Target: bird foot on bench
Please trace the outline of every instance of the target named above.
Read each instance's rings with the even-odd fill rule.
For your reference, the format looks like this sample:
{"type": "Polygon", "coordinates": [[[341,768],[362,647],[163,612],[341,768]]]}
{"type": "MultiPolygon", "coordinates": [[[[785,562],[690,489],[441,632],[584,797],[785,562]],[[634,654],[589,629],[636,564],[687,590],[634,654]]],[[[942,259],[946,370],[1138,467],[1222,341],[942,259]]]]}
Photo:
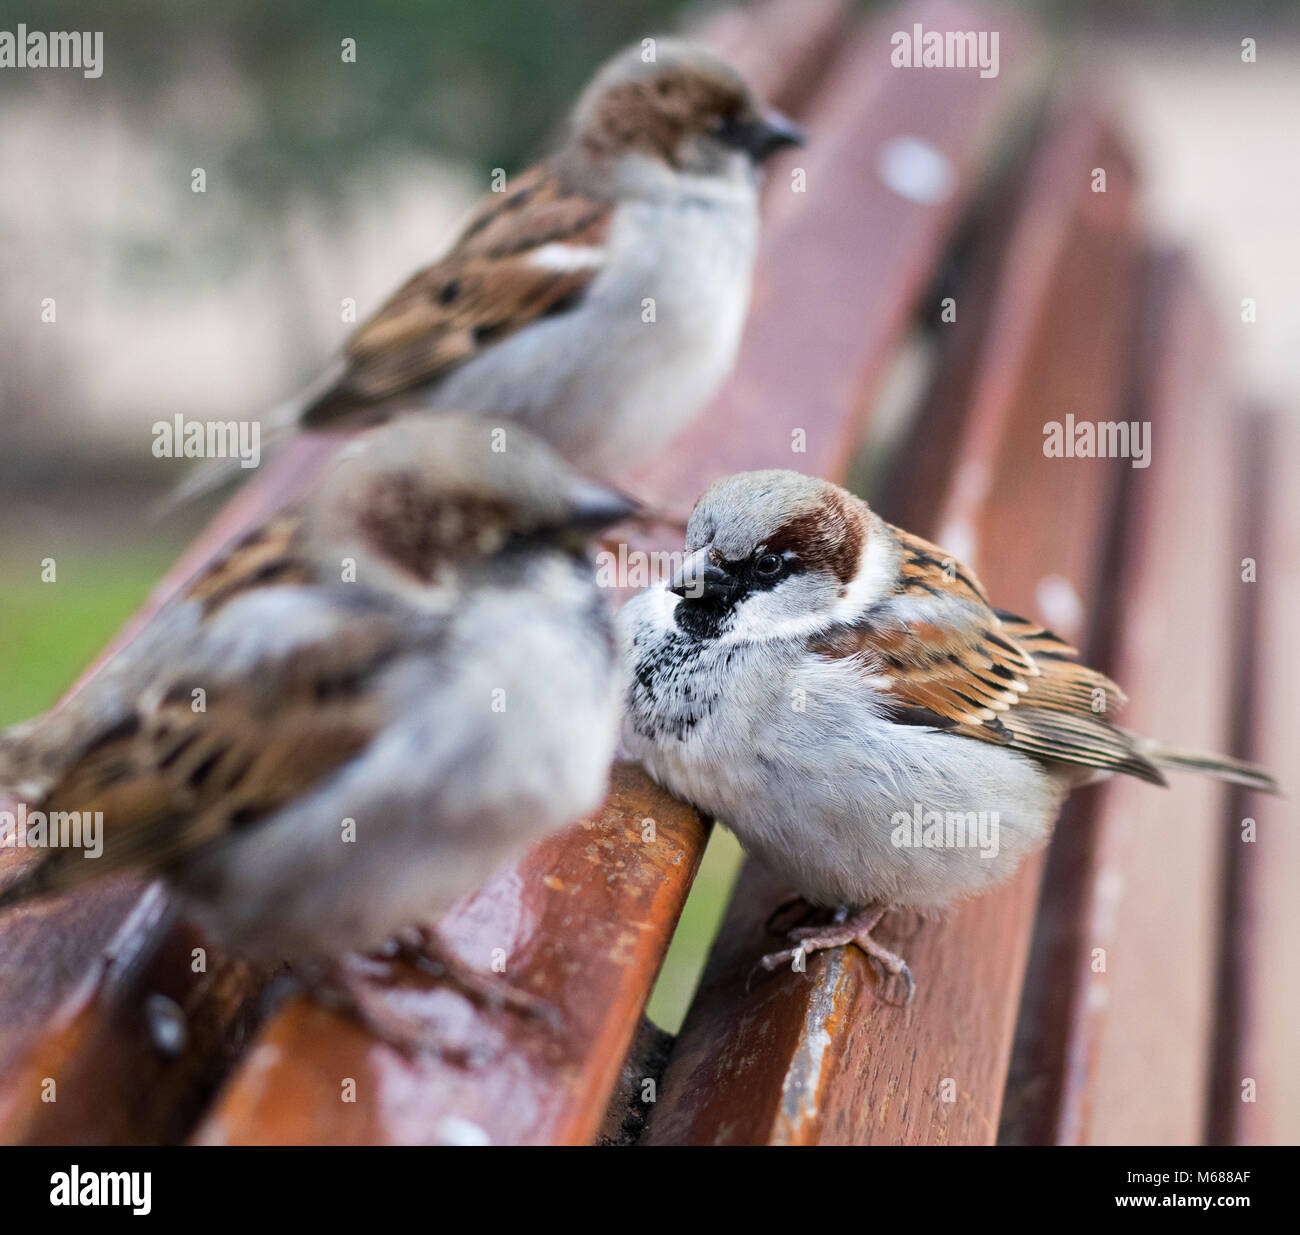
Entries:
{"type": "Polygon", "coordinates": [[[787,937],[797,942],[795,947],[765,955],[761,961],[763,968],[772,971],[785,965],[801,965],[804,957],[818,951],[853,944],[865,953],[874,966],[884,970],[887,975],[900,978],[906,983],[906,994],[902,1002],[905,1006],[913,1000],[916,984],[909,967],[904,959],[875,940],[871,933],[887,910],[883,905],[866,909],[843,921],[819,926],[799,927],[788,932],[787,937]]]}
{"type": "Polygon", "coordinates": [[[431,929],[416,927],[388,943],[378,954],[352,954],[317,968],[299,969],[296,975],[310,996],[319,1003],[354,1020],[376,1038],[411,1060],[430,1053],[463,1068],[481,1062],[473,1051],[449,1041],[441,1027],[426,1020],[403,1013],[393,1006],[391,992],[400,980],[399,962],[404,962],[430,978],[454,987],[477,1007],[497,1010],[506,1008],[542,1021],[554,1031],[561,1023],[557,1010],[543,999],[508,985],[499,976],[480,973],[455,958],[431,929]]]}
{"type": "Polygon", "coordinates": [[[390,963],[399,960],[406,962],[423,973],[453,986],[478,1007],[493,1010],[508,1009],[543,1022],[553,1030],[561,1028],[561,1019],[557,1009],[545,999],[510,985],[498,974],[486,974],[466,964],[453,953],[430,927],[416,926],[407,929],[390,941],[380,953],[379,963],[390,962],[389,982],[397,977],[390,963]]]}
{"type": "Polygon", "coordinates": [[[375,984],[374,968],[364,958],[344,957],[320,972],[307,975],[304,983],[309,995],[320,1004],[352,1020],[376,1039],[412,1061],[423,1055],[437,1055],[458,1066],[467,1067],[473,1062],[466,1051],[449,1043],[436,1027],[401,1013],[389,1004],[386,988],[375,984]]]}

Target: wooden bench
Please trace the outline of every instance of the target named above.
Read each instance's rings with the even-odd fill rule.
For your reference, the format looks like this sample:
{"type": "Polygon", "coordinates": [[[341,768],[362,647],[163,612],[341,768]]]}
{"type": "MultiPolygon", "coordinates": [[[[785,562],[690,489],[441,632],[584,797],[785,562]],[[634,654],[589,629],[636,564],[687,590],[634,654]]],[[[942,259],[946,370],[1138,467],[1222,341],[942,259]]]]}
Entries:
{"type": "MultiPolygon", "coordinates": [[[[298,996],[261,1015],[262,976],[224,957],[193,973],[194,935],[153,891],[127,880],[0,917],[0,1141],[36,1143],[591,1143],[599,1138],[655,1144],[1247,1142],[1271,1137],[1267,1114],[1288,1096],[1283,1029],[1297,987],[1280,954],[1298,911],[1280,895],[1284,871],[1300,869],[1300,842],[1281,831],[1281,807],[1186,777],[1165,794],[1134,782],[1108,784],[1071,800],[1050,851],[999,892],[927,922],[887,919],[920,984],[907,1009],[878,1000],[872,969],[851,949],[811,958],[806,972],[755,973],[771,914],[788,894],[752,863],[744,867],[682,1031],[672,1043],[642,1024],[643,1012],[709,837],[708,823],[621,763],[602,812],[546,842],[450,913],[441,932],[467,963],[486,969],[494,948],[509,956],[506,980],[546,997],[563,1027],[482,1009],[412,973],[392,993],[407,1014],[427,1018],[463,1056],[404,1058],[331,1011],[298,996]],[[1259,842],[1242,845],[1240,819],[1257,820],[1259,842]],[[168,1043],[149,1028],[160,1020],[185,1030],[168,1043]],[[1255,1079],[1261,1102],[1242,1103],[1242,1078],[1255,1079]]],[[[863,21],[837,0],[768,0],[713,18],[708,37],[811,131],[810,146],[772,169],[753,310],[734,377],[718,400],[665,456],[629,469],[628,485],[668,511],[683,513],[712,478],[749,467],[784,466],[860,483],[881,513],[965,557],[1003,606],[1043,619],[1121,681],[1134,699],[1127,720],[1170,740],[1280,761],[1297,682],[1282,648],[1300,601],[1293,438],[1224,388],[1206,305],[1186,257],[1154,253],[1141,237],[1132,163],[1086,66],[1061,72],[1043,38],[1007,11],[953,0],[916,0],[863,21]],[[891,67],[890,33],[923,28],[1000,31],[1000,74],[891,67]],[[1044,457],[1044,424],[1070,416],[1151,423],[1152,464],[1044,457]],[[1244,557],[1259,561],[1260,584],[1240,582],[1244,557]],[[1290,522],[1273,518],[1278,494],[1290,503],[1290,522]]],[[[300,441],[232,500],[145,606],[144,622],[196,566],[314,475],[330,446],[300,441]]],[[[681,531],[667,526],[634,547],[677,549],[681,531]]]]}

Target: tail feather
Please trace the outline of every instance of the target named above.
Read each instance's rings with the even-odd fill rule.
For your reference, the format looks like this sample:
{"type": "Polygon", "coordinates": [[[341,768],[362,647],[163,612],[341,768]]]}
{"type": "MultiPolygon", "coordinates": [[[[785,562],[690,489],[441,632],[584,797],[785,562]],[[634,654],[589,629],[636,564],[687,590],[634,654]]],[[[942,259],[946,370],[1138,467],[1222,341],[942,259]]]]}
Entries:
{"type": "Polygon", "coordinates": [[[154,512],[155,519],[162,519],[206,494],[220,490],[233,483],[244,469],[239,458],[231,457],[205,459],[187,473],[184,477],[157,505],[154,512]]]}
{"type": "MultiPolygon", "coordinates": [[[[159,502],[154,512],[155,518],[162,518],[202,496],[226,487],[248,471],[242,459],[236,455],[203,459],[159,502]]],[[[260,466],[276,453],[293,435],[299,403],[294,400],[274,408],[262,418],[259,442],[260,466]]]]}
{"type": "MultiPolygon", "coordinates": [[[[261,447],[264,457],[273,453],[289,440],[301,426],[304,411],[337,386],[346,370],[346,362],[339,360],[329,367],[314,381],[296,395],[272,408],[261,417],[261,447]]],[[[156,515],[161,517],[205,494],[221,488],[234,481],[244,469],[240,459],[233,457],[205,459],[181,480],[157,508],[156,515]]]]}
{"type": "Polygon", "coordinates": [[[1276,779],[1258,765],[1231,757],[1169,748],[1147,739],[1140,739],[1137,747],[1145,757],[1158,766],[1203,773],[1223,781],[1243,786],[1257,791],[1281,796],[1282,791],[1276,779]]]}

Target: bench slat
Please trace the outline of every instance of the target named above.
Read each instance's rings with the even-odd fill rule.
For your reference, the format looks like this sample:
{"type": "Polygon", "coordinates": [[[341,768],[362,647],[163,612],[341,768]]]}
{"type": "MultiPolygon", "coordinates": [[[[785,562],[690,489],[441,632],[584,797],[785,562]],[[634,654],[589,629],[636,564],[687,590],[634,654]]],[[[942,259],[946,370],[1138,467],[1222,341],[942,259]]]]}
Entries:
{"type": "MultiPolygon", "coordinates": [[[[1220,833],[1221,897],[1217,962],[1212,1000],[1213,1032],[1204,1135],[1207,1145],[1285,1143],[1270,1135],[1272,1102],[1285,1069],[1285,1053],[1270,1039],[1268,1016],[1273,981],[1285,988],[1294,966],[1264,967],[1276,921],[1275,889],[1286,892],[1284,854],[1278,854],[1274,844],[1283,830],[1272,816],[1272,799],[1238,786],[1227,786],[1220,833]],[[1268,832],[1263,840],[1243,840],[1244,820],[1253,818],[1258,826],[1261,814],[1267,815],[1268,832]],[[1253,1077],[1269,1100],[1244,1101],[1243,1081],[1253,1077]]],[[[1265,557],[1272,571],[1278,564],[1275,522],[1285,507],[1276,452],[1285,455],[1287,441],[1271,412],[1253,406],[1236,409],[1240,442],[1233,456],[1236,473],[1229,522],[1230,546],[1240,559],[1265,557]]],[[[1263,704],[1274,667],[1267,662],[1263,641],[1268,621],[1267,607],[1281,589],[1242,582],[1235,587],[1231,605],[1230,733],[1226,749],[1261,762],[1286,780],[1285,762],[1274,752],[1263,758],[1263,704]]]]}
{"type": "Polygon", "coordinates": [[[1215,1132],[1217,1140],[1290,1145],[1300,1143],[1300,1070],[1295,1067],[1296,1027],[1300,1020],[1300,903],[1294,883],[1300,867],[1300,828],[1296,827],[1300,774],[1295,735],[1300,732],[1300,678],[1295,651],[1296,615],[1300,610],[1300,484],[1300,436],[1293,421],[1280,415],[1251,430],[1258,443],[1241,483],[1244,489],[1260,488],[1259,507],[1267,522],[1248,537],[1238,555],[1258,562],[1257,596],[1258,616],[1255,689],[1257,708],[1254,748],[1247,751],[1277,775],[1288,798],[1249,795],[1228,814],[1228,826],[1237,829],[1245,816],[1256,819],[1258,839],[1242,858],[1247,864],[1237,925],[1246,932],[1242,946],[1256,945],[1248,966],[1238,971],[1242,1024],[1234,1055],[1222,1061],[1224,1089],[1233,1095],[1215,1132]],[[1242,1080],[1252,1077],[1257,1087],[1255,1103],[1242,1102],[1242,1080]]]}
{"type": "MultiPolygon", "coordinates": [[[[1092,948],[1106,948],[1107,973],[1089,974],[1088,1003],[1095,1012],[1093,1070],[1072,1077],[1076,1090],[1061,1136],[1097,1144],[1196,1144],[1203,1138],[1210,1061],[1225,789],[1213,781],[1173,772],[1168,792],[1147,792],[1119,777],[1102,792],[1100,851],[1092,948]]],[[[1191,749],[1222,750],[1229,736],[1228,697],[1234,656],[1231,607],[1240,575],[1231,540],[1232,448],[1227,394],[1215,380],[1215,339],[1205,303],[1192,279],[1183,276],[1169,289],[1167,351],[1144,410],[1158,426],[1150,467],[1135,480],[1135,515],[1145,526],[1130,542],[1135,556],[1123,604],[1119,660],[1133,699],[1125,719],[1138,730],[1191,749]]]]}
{"type": "Polygon", "coordinates": [[[1006,119],[1034,64],[1034,43],[1028,31],[1002,10],[997,15],[1006,64],[1000,77],[982,80],[976,73],[915,73],[890,67],[890,34],[903,23],[920,22],[928,29],[988,29],[993,14],[979,6],[933,0],[892,9],[865,25],[830,71],[805,120],[810,144],[774,168],[763,254],[754,284],[754,309],[745,333],[736,372],[708,414],[683,430],[673,445],[674,469],[633,473],[639,489],[672,511],[687,507],[714,479],[738,471],[783,465],[834,479],[844,479],[866,422],[869,400],[889,368],[942,252],[971,195],[999,121],[1006,119]],[[792,192],[791,168],[806,172],[806,192],[792,192]],[[796,453],[791,440],[796,429],[806,437],[806,448],[796,453]],[[912,195],[907,197],[885,180],[881,166],[912,195]]]}
{"type": "MultiPolygon", "coordinates": [[[[1147,791],[1122,777],[1084,796],[1054,848],[1026,994],[1002,1140],[1007,1143],[1084,1142],[1190,1143],[1200,1140],[1208,1062],[1223,788],[1211,782],[1174,773],[1168,792],[1147,791]]],[[[1215,348],[1205,304],[1183,258],[1174,255],[1150,262],[1128,417],[1154,423],[1150,468],[1129,470],[1118,509],[1124,535],[1117,537],[1106,600],[1116,674],[1133,700],[1121,720],[1137,729],[1192,748],[1223,749],[1228,743],[1226,712],[1232,660],[1229,604],[1234,592],[1224,580],[1229,520],[1209,512],[1227,512],[1224,394],[1213,380],[1215,348]],[[1185,534],[1189,520],[1201,529],[1193,539],[1185,534]]]]}

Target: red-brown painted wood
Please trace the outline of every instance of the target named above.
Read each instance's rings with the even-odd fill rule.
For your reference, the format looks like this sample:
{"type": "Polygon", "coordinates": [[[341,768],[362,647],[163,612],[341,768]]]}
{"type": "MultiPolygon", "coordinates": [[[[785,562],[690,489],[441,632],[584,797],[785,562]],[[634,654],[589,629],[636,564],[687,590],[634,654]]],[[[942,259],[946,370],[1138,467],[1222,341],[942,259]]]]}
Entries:
{"type": "Polygon", "coordinates": [[[1220,1061],[1222,1089],[1233,1094],[1232,1105],[1225,1104],[1216,1139],[1289,1145],[1300,1143],[1300,1070],[1295,1067],[1297,1027],[1300,1022],[1300,899],[1295,892],[1300,868],[1300,757],[1296,737],[1300,730],[1300,672],[1295,647],[1300,598],[1300,486],[1294,482],[1300,466],[1300,436],[1293,421],[1279,413],[1261,437],[1269,458],[1266,471],[1258,461],[1241,478],[1242,486],[1265,486],[1264,521],[1237,546],[1237,559],[1252,558],[1257,566],[1257,589],[1256,672],[1255,687],[1257,714],[1251,757],[1259,759],[1279,778],[1286,798],[1250,795],[1229,804],[1227,826],[1240,832],[1243,818],[1255,819],[1258,838],[1242,858],[1244,903],[1235,925],[1245,934],[1239,949],[1251,958],[1251,967],[1239,977],[1242,1025],[1233,1055],[1220,1061]],[[1254,1081],[1254,1102],[1244,1102],[1247,1081],[1254,1081]]]}

